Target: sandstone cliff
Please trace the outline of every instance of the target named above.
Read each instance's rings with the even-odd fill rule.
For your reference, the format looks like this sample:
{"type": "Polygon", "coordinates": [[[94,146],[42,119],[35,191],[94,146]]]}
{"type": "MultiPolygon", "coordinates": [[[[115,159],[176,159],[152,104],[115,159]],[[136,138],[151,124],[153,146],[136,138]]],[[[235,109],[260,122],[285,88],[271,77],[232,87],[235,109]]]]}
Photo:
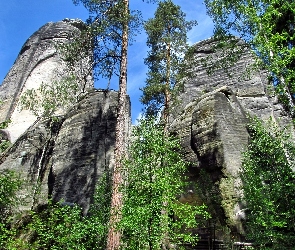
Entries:
{"type": "Polygon", "coordinates": [[[73,107],[65,116],[61,116],[58,121],[52,121],[48,120],[38,122],[29,128],[13,145],[6,153],[2,159],[2,163],[0,169],[11,169],[20,173],[26,184],[21,195],[24,198],[22,210],[27,210],[43,204],[50,197],[57,201],[63,200],[64,202],[80,204],[86,214],[94,192],[95,184],[105,170],[110,170],[113,166],[113,161],[118,94],[113,91],[98,91],[93,90],[82,100],[73,107]]]}
{"type": "Polygon", "coordinates": [[[262,71],[255,71],[249,75],[245,74],[245,70],[253,61],[253,54],[246,49],[237,62],[229,67],[227,72],[221,69],[214,71],[211,75],[207,74],[210,66],[204,66],[204,62],[220,59],[218,53],[211,49],[216,43],[213,38],[194,44],[194,78],[185,81],[183,91],[180,97],[182,109],[178,106],[171,118],[171,128],[181,139],[186,159],[190,162],[189,176],[198,184],[194,195],[196,200],[200,199],[209,206],[212,216],[212,220],[216,227],[217,235],[224,235],[223,230],[228,226],[237,240],[244,234],[243,221],[245,217],[245,205],[241,200],[241,181],[238,175],[241,169],[242,153],[247,147],[249,135],[246,127],[249,115],[258,117],[267,121],[271,116],[279,125],[287,125],[292,123],[284,109],[278,102],[276,97],[271,94],[266,72],[262,71]]]}
{"type": "MultiPolygon", "coordinates": [[[[87,91],[82,99],[68,110],[64,110],[58,114],[58,120],[48,120],[40,119],[32,114],[27,110],[20,111],[20,97],[27,89],[38,88],[41,83],[55,84],[66,72],[65,64],[56,50],[56,45],[67,42],[80,33],[85,24],[79,20],[66,20],[55,23],[49,23],[43,26],[27,40],[13,66],[0,87],[0,97],[4,102],[0,108],[1,120],[11,119],[11,124],[2,133],[5,137],[10,139],[13,144],[1,158],[0,170],[11,169],[19,172],[26,185],[19,195],[23,198],[21,210],[27,210],[43,204],[50,197],[57,201],[63,200],[69,203],[76,203],[82,206],[84,213],[88,210],[93,194],[96,182],[105,170],[111,170],[113,166],[113,160],[115,137],[115,130],[117,115],[118,92],[112,91],[94,90],[91,74],[86,83],[81,88],[87,91]]],[[[91,68],[91,62],[87,60],[79,64],[83,68],[76,68],[78,72],[91,68]]],[[[130,105],[128,100],[128,111],[130,105]]]]}
{"type": "MultiPolygon", "coordinates": [[[[80,20],[70,20],[66,19],[55,23],[48,23],[43,26],[28,39],[23,46],[13,66],[8,73],[0,87],[0,99],[3,103],[0,108],[0,120],[10,119],[12,121],[7,129],[11,141],[15,141],[37,118],[27,110],[20,111],[19,99],[27,89],[36,89],[43,83],[52,83],[57,80],[62,78],[66,70],[65,65],[57,52],[56,47],[58,44],[67,42],[72,38],[79,35],[83,29],[85,24],[80,20]]],[[[87,88],[93,86],[90,74],[87,88]]]]}
{"type": "MultiPolygon", "coordinates": [[[[25,89],[36,88],[43,82],[51,82],[60,76],[60,70],[65,68],[54,47],[56,40],[66,42],[72,35],[79,33],[83,26],[82,22],[65,20],[61,22],[47,24],[29,38],[23,47],[13,67],[0,87],[0,98],[4,101],[0,115],[1,120],[12,119],[12,124],[8,127],[6,135],[14,144],[1,159],[0,169],[15,169],[29,185],[20,194],[24,200],[22,209],[26,210],[43,204],[49,196],[57,201],[61,200],[82,205],[85,214],[88,210],[94,190],[95,184],[105,169],[112,169],[113,162],[118,95],[115,91],[94,90],[90,81],[86,95],[70,109],[60,114],[58,120],[39,120],[26,111],[18,111],[19,99],[25,89]]],[[[249,137],[246,126],[248,121],[247,114],[255,115],[263,119],[273,118],[282,125],[292,123],[283,108],[269,92],[266,72],[258,71],[247,76],[242,73],[253,60],[253,56],[249,51],[245,51],[236,64],[230,65],[228,69],[232,77],[222,70],[217,70],[210,75],[206,74],[209,68],[202,63],[208,58],[220,58],[211,48],[215,41],[211,39],[195,44],[194,78],[185,80],[183,92],[180,96],[180,103],[176,106],[170,119],[170,129],[181,138],[185,158],[190,162],[188,174],[196,184],[188,193],[183,195],[182,200],[203,202],[207,204],[216,226],[216,235],[221,238],[225,235],[223,229],[229,227],[232,234],[238,237],[243,234],[244,205],[240,200],[242,195],[239,174],[241,163],[241,153],[246,149],[249,137]]]]}

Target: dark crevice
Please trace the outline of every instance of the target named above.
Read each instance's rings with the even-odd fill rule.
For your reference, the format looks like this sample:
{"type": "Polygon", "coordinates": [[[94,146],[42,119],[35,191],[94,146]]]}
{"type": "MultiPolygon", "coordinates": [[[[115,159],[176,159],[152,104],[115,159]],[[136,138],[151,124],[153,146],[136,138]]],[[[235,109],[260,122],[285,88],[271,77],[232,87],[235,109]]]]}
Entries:
{"type": "Polygon", "coordinates": [[[196,50],[195,53],[198,54],[211,54],[215,53],[215,51],[213,50],[208,49],[210,50],[196,50]]]}
{"type": "Polygon", "coordinates": [[[26,44],[21,48],[20,55],[24,53],[26,51],[30,49],[32,47],[30,45],[26,45],[26,44]]]}

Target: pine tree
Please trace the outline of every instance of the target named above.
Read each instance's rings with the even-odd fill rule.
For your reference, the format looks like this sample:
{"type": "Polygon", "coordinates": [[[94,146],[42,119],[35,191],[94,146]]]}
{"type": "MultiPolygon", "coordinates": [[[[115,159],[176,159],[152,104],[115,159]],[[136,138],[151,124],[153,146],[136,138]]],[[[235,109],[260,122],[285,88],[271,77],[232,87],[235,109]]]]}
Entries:
{"type": "Polygon", "coordinates": [[[143,94],[141,100],[143,104],[147,105],[147,113],[155,115],[164,107],[164,122],[167,123],[173,90],[176,83],[187,74],[184,67],[184,55],[188,49],[187,38],[187,32],[197,23],[194,21],[186,21],[185,18],[186,17],[185,13],[181,11],[180,6],[176,5],[170,0],[165,0],[167,1],[160,2],[156,11],[154,18],[150,19],[146,22],[144,27],[148,36],[147,44],[150,49],[148,56],[145,61],[149,69],[146,85],[143,89],[143,94]]]}
{"type": "Polygon", "coordinates": [[[116,67],[119,67],[118,73],[119,77],[119,89],[116,131],[115,154],[115,163],[113,173],[111,207],[109,229],[107,241],[107,250],[114,250],[119,249],[121,234],[116,228],[116,224],[120,221],[122,204],[122,195],[119,189],[123,182],[122,161],[126,154],[126,139],[128,130],[127,125],[127,83],[127,59],[128,43],[130,36],[130,26],[136,27],[138,19],[134,16],[130,15],[129,4],[129,0],[124,0],[116,1],[110,0],[106,1],[98,0],[74,0],[74,3],[82,2],[92,15],[88,20],[94,28],[100,31],[97,37],[94,37],[95,44],[94,49],[94,60],[101,62],[102,59],[105,59],[103,64],[97,64],[100,73],[104,71],[109,72],[107,76],[111,77],[115,71],[116,67]],[[101,54],[101,46],[106,53],[101,54]]]}
{"type": "Polygon", "coordinates": [[[119,221],[121,217],[122,201],[122,196],[121,192],[119,188],[123,183],[123,173],[122,161],[125,156],[126,152],[126,145],[127,129],[126,125],[127,121],[127,105],[126,101],[127,97],[127,60],[128,38],[128,30],[129,0],[123,0],[123,15],[126,19],[122,25],[122,39],[121,62],[120,66],[119,89],[118,112],[116,131],[115,158],[115,163],[113,175],[112,192],[110,226],[108,235],[107,246],[107,250],[116,250],[120,248],[120,243],[121,233],[116,229],[116,225],[119,221]]]}

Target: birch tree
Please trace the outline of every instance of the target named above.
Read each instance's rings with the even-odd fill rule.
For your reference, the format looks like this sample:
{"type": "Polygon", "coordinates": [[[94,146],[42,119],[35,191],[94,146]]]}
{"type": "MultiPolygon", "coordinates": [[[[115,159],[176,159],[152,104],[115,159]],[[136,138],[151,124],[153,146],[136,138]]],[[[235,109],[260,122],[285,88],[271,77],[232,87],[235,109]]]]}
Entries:
{"type": "Polygon", "coordinates": [[[162,249],[180,249],[185,244],[195,245],[198,239],[198,235],[192,233],[191,229],[197,227],[198,223],[196,216],[205,218],[209,217],[205,205],[199,205],[195,202],[180,203],[177,198],[180,197],[189,183],[185,175],[187,168],[187,164],[183,159],[181,152],[181,147],[178,138],[171,136],[166,136],[163,124],[156,123],[154,119],[142,119],[138,126],[134,127],[133,134],[134,139],[131,144],[130,149],[130,158],[123,162],[127,173],[126,184],[122,186],[124,203],[122,211],[122,219],[119,224],[124,232],[122,239],[122,249],[136,250],[141,249],[159,250],[162,249]],[[169,244],[163,245],[164,242],[169,244]]]}
{"type": "Polygon", "coordinates": [[[295,184],[295,175],[294,171],[295,161],[295,146],[292,138],[286,129],[279,129],[272,119],[264,123],[256,118],[251,120],[248,129],[250,136],[250,140],[249,145],[243,156],[242,169],[241,175],[243,182],[243,186],[244,198],[247,205],[246,216],[246,237],[258,244],[261,249],[292,249],[295,243],[295,212],[294,208],[295,202],[294,198],[295,184]]]}

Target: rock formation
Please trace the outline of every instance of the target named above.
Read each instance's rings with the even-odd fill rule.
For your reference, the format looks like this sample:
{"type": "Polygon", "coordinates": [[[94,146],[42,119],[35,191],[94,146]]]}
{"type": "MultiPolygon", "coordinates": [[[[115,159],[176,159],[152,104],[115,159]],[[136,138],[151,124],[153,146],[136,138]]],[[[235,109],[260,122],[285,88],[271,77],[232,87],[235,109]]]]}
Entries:
{"type": "Polygon", "coordinates": [[[103,91],[93,90],[82,100],[57,121],[53,121],[47,120],[38,122],[29,128],[13,145],[6,153],[2,159],[1,169],[10,169],[19,172],[27,184],[22,195],[24,199],[22,209],[26,210],[44,204],[48,198],[52,197],[56,201],[62,200],[65,202],[80,204],[86,214],[94,192],[95,184],[104,171],[112,169],[113,161],[118,92],[112,91],[103,91]]]}
{"type": "MultiPolygon", "coordinates": [[[[72,38],[79,35],[83,29],[85,25],[81,20],[70,20],[66,19],[62,21],[54,23],[48,23],[35,32],[24,44],[13,66],[5,78],[0,88],[0,100],[3,102],[0,108],[0,120],[10,119],[12,121],[7,129],[10,135],[11,140],[15,141],[37,118],[27,110],[21,110],[19,102],[21,95],[28,89],[36,89],[43,83],[52,83],[62,77],[65,73],[65,66],[56,49],[56,45],[67,42],[72,38]]],[[[90,81],[87,83],[88,87],[93,86],[90,75],[90,81]]]]}
{"type": "MultiPolygon", "coordinates": [[[[3,138],[8,138],[14,143],[2,157],[0,169],[10,169],[19,172],[27,186],[18,195],[23,198],[21,210],[27,210],[43,204],[50,197],[57,201],[63,200],[64,202],[80,204],[85,214],[88,210],[93,194],[96,182],[105,170],[111,170],[113,166],[113,160],[117,111],[118,93],[114,91],[95,90],[91,81],[86,83],[87,94],[77,103],[68,110],[58,114],[58,119],[48,120],[40,119],[26,110],[19,111],[19,103],[20,97],[26,89],[37,88],[43,82],[55,84],[55,80],[59,79],[66,69],[64,64],[56,50],[56,43],[64,43],[80,32],[84,25],[82,21],[76,20],[66,20],[59,22],[46,24],[29,38],[23,47],[15,63],[0,87],[0,96],[4,102],[1,108],[1,120],[11,119],[12,123],[1,134],[3,138]]],[[[84,63],[80,63],[87,69],[92,66],[84,63]]],[[[79,68],[78,72],[84,70],[79,68]]]]}
{"type": "MultiPolygon", "coordinates": [[[[114,146],[117,111],[118,93],[114,91],[95,90],[89,85],[86,95],[69,110],[59,115],[57,120],[40,120],[25,111],[18,111],[19,99],[25,89],[38,87],[41,82],[51,82],[60,76],[56,69],[64,69],[64,65],[54,47],[55,41],[66,42],[73,35],[78,34],[84,26],[82,22],[66,20],[61,22],[46,24],[25,43],[15,63],[0,88],[0,97],[3,101],[0,120],[11,119],[12,123],[6,130],[1,131],[2,137],[9,138],[15,143],[0,159],[0,170],[7,169],[17,170],[26,181],[27,187],[19,194],[24,200],[22,209],[26,210],[43,204],[49,196],[57,201],[62,200],[69,203],[76,203],[82,206],[85,214],[88,210],[94,190],[95,184],[105,169],[111,169],[113,165],[114,146]]],[[[247,49],[235,64],[229,66],[228,70],[232,77],[222,70],[215,71],[210,75],[206,74],[209,68],[202,63],[209,58],[218,60],[222,56],[211,49],[215,42],[212,38],[195,44],[195,56],[194,77],[185,81],[183,91],[180,95],[180,102],[170,118],[170,130],[180,137],[185,157],[190,163],[188,174],[197,185],[191,188],[190,192],[180,199],[186,200],[191,199],[201,201],[208,205],[218,238],[224,236],[223,229],[229,227],[232,235],[243,236],[244,205],[241,201],[241,182],[239,176],[243,152],[247,146],[249,136],[247,130],[248,115],[255,115],[265,120],[271,117],[280,124],[290,124],[291,120],[273,95],[268,92],[266,72],[258,71],[249,75],[242,74],[253,60],[253,56],[247,49]]]]}
{"type": "Polygon", "coordinates": [[[253,72],[249,75],[245,74],[246,67],[253,62],[253,54],[246,49],[237,62],[229,67],[230,77],[226,71],[221,69],[214,71],[209,76],[207,73],[211,66],[204,66],[204,62],[220,59],[218,55],[212,48],[216,42],[211,38],[194,45],[195,52],[194,78],[187,80],[184,84],[183,92],[180,97],[182,109],[178,107],[171,119],[171,130],[178,134],[181,139],[186,159],[190,162],[189,175],[199,185],[195,192],[196,199],[202,198],[202,202],[208,205],[218,234],[223,235],[222,231],[227,225],[238,239],[244,232],[243,224],[245,204],[241,203],[241,181],[238,175],[241,169],[242,153],[247,147],[248,139],[247,124],[249,115],[258,117],[266,121],[271,117],[278,123],[282,125],[292,124],[287,114],[274,96],[270,95],[266,72],[260,71],[253,72]]]}

